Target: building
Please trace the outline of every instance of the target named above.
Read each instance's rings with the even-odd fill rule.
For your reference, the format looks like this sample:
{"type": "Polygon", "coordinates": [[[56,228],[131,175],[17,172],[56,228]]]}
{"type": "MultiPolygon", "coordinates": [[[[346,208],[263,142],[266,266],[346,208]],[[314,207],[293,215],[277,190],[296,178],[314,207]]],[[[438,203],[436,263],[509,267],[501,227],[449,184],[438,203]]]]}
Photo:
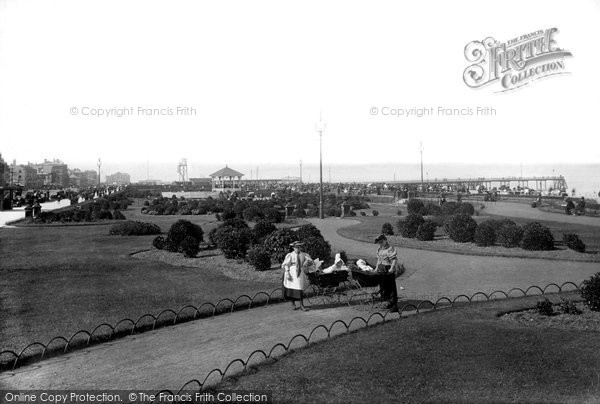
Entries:
{"type": "Polygon", "coordinates": [[[43,178],[43,186],[52,186],[69,187],[69,174],[67,165],[58,159],[54,159],[52,162],[45,159],[43,163],[31,165],[37,170],[37,174],[43,178]]]}
{"type": "Polygon", "coordinates": [[[221,169],[210,175],[212,182],[212,191],[237,191],[241,190],[241,181],[244,174],[230,168],[226,165],[225,167],[221,169]]]}
{"type": "Polygon", "coordinates": [[[130,176],[129,174],[125,173],[118,172],[113,174],[106,176],[106,184],[109,185],[127,185],[131,183],[130,176]]]}
{"type": "Polygon", "coordinates": [[[199,187],[209,189],[213,188],[212,187],[212,178],[208,177],[209,178],[189,178],[190,182],[193,187],[199,187]]]}
{"type": "Polygon", "coordinates": [[[30,165],[18,165],[13,161],[10,172],[10,178],[9,180],[11,184],[21,186],[27,189],[37,189],[43,187],[43,181],[41,177],[39,177],[37,169],[30,165]]]}
{"type": "Polygon", "coordinates": [[[4,186],[5,184],[9,183],[10,169],[7,163],[3,159],[1,153],[0,156],[0,186],[4,186]]]}
{"type": "Polygon", "coordinates": [[[98,185],[98,173],[94,170],[87,170],[83,171],[79,169],[69,170],[69,185],[73,187],[82,188],[92,187],[98,185]]]}

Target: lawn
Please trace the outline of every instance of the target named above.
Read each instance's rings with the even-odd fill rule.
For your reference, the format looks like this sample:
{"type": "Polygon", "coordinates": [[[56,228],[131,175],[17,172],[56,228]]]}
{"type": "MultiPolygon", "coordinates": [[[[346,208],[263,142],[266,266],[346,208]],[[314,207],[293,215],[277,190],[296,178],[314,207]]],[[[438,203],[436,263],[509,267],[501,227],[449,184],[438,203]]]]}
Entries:
{"type": "MultiPolygon", "coordinates": [[[[34,341],[47,342],[53,337],[61,335],[67,338],[80,329],[90,330],[102,323],[114,324],[124,318],[136,319],[146,313],[157,314],[164,309],[178,309],[187,304],[199,305],[204,302],[215,302],[224,297],[236,297],[242,294],[253,294],[259,291],[270,291],[277,287],[276,283],[234,279],[224,276],[212,259],[196,268],[175,266],[168,263],[130,257],[133,252],[149,249],[154,236],[137,236],[125,237],[108,235],[110,226],[102,225],[72,226],[50,226],[41,227],[0,228],[0,350],[19,350],[34,341]]],[[[215,225],[213,216],[145,216],[141,219],[132,208],[124,212],[128,217],[158,223],[165,233],[176,219],[185,218],[201,225],[206,233],[215,225]]],[[[226,264],[232,266],[239,265],[235,262],[226,264]]]]}
{"type": "MultiPolygon", "coordinates": [[[[562,233],[577,233],[587,246],[586,253],[582,254],[571,250],[564,246],[559,246],[555,251],[529,251],[518,248],[505,248],[500,246],[484,247],[477,246],[473,243],[456,243],[446,237],[442,228],[438,228],[435,241],[420,241],[416,239],[409,239],[396,235],[389,237],[391,244],[404,247],[474,255],[483,255],[513,257],[557,259],[590,262],[600,262],[600,232],[597,226],[549,221],[539,221],[544,225],[550,228],[556,240],[562,241],[562,233]]],[[[373,209],[380,211],[379,216],[371,216],[371,210],[365,210],[370,216],[359,216],[355,217],[362,223],[340,229],[338,232],[341,236],[356,240],[371,242],[381,231],[382,224],[390,222],[397,233],[397,222],[407,215],[406,206],[401,206],[402,216],[397,215],[398,207],[372,204],[373,209]]],[[[480,216],[472,216],[478,223],[485,220],[502,218],[501,216],[491,215],[486,215],[484,210],[480,216]]],[[[528,219],[508,217],[515,222],[520,225],[533,221],[528,219]]]]}
{"type": "Polygon", "coordinates": [[[356,331],[295,351],[272,362],[260,365],[253,372],[221,383],[215,389],[240,390],[272,390],[274,402],[556,402],[598,402],[600,398],[600,342],[598,331],[565,330],[550,328],[529,327],[506,321],[498,317],[501,313],[533,307],[540,297],[525,298],[482,303],[418,315],[356,331]]]}

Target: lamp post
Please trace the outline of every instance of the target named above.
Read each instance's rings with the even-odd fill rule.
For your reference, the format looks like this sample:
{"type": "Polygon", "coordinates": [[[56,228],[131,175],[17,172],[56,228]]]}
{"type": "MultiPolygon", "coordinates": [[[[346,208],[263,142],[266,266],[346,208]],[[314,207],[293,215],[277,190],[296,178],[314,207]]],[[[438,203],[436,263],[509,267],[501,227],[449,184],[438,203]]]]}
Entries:
{"type": "Polygon", "coordinates": [[[320,115],[320,120],[316,127],[317,132],[318,130],[320,141],[320,189],[319,194],[320,197],[319,216],[320,219],[324,219],[323,195],[323,191],[322,160],[322,134],[326,126],[322,121],[322,117],[320,115]]]}

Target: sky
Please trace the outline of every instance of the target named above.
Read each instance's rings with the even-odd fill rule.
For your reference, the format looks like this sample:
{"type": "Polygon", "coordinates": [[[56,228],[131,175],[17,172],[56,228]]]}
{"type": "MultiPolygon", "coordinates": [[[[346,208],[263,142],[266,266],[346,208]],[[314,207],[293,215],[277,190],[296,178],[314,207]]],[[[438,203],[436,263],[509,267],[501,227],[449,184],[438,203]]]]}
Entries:
{"type": "Polygon", "coordinates": [[[421,143],[428,163],[440,166],[455,164],[527,166],[600,162],[600,138],[597,124],[600,107],[599,0],[561,1],[357,1],[130,1],[92,0],[58,1],[0,0],[0,152],[6,160],[21,163],[57,158],[82,169],[94,169],[99,157],[109,172],[130,170],[135,179],[145,179],[147,162],[154,167],[152,176],[175,180],[177,161],[186,157],[199,176],[226,165],[245,168],[270,165],[284,168],[273,174],[292,176],[301,159],[307,168],[319,163],[319,136],[315,127],[321,116],[326,125],[322,137],[324,165],[418,164],[421,143]],[[502,42],[531,32],[557,27],[556,44],[574,55],[564,59],[566,74],[550,77],[511,92],[496,92],[490,86],[474,89],[464,84],[463,73],[468,64],[463,51],[468,42],[491,37],[502,42]],[[383,111],[432,107],[436,114],[421,117],[391,116],[383,111]],[[439,115],[441,109],[473,110],[473,115],[439,115]],[[494,108],[494,115],[476,115],[477,108],[494,108]]]}

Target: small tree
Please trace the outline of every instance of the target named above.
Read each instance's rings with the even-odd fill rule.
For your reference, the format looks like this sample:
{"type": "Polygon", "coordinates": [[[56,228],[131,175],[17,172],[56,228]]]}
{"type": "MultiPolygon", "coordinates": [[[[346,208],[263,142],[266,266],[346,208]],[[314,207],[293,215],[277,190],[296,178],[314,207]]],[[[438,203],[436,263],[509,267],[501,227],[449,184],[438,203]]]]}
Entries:
{"type": "Polygon", "coordinates": [[[420,225],[424,223],[424,220],[421,214],[414,214],[410,213],[412,214],[408,214],[404,220],[399,220],[397,224],[398,230],[402,237],[409,238],[414,238],[420,225]]]}
{"type": "Polygon", "coordinates": [[[475,244],[486,247],[495,245],[496,237],[495,227],[494,223],[490,223],[490,221],[484,221],[478,225],[474,237],[475,244]]]}
{"type": "Polygon", "coordinates": [[[526,250],[554,250],[554,238],[549,228],[537,222],[532,222],[523,226],[523,236],[521,242],[521,247],[526,250]]]}
{"type": "Polygon", "coordinates": [[[382,225],[381,233],[387,236],[395,235],[394,234],[394,233],[392,225],[388,222],[387,222],[382,225]]]}
{"type": "Polygon", "coordinates": [[[267,250],[264,245],[254,245],[248,252],[248,260],[251,265],[258,271],[263,271],[271,269],[271,259],[269,254],[267,250]]]}
{"type": "Polygon", "coordinates": [[[187,235],[181,243],[181,249],[184,254],[185,257],[192,258],[196,257],[198,253],[200,250],[199,243],[196,238],[187,235]]]}
{"type": "Polygon", "coordinates": [[[581,240],[577,234],[571,233],[567,233],[569,234],[563,234],[563,240],[565,244],[568,248],[578,252],[583,253],[586,251],[586,247],[585,243],[581,240]]]}
{"type": "Polygon", "coordinates": [[[172,225],[167,235],[166,244],[167,250],[174,252],[181,251],[181,244],[185,238],[189,236],[195,238],[199,244],[203,239],[203,231],[201,227],[188,221],[189,220],[180,219],[172,225]]]}
{"type": "Polygon", "coordinates": [[[477,227],[477,224],[474,219],[470,216],[466,214],[458,214],[451,216],[446,227],[447,227],[448,234],[451,239],[456,242],[469,242],[473,241],[477,227]]]}
{"type": "Polygon", "coordinates": [[[593,311],[600,311],[600,271],[588,279],[584,281],[582,286],[580,290],[581,295],[589,309],[593,311]]]}
{"type": "Polygon", "coordinates": [[[418,228],[416,234],[416,239],[423,241],[430,241],[434,240],[436,230],[438,226],[434,221],[430,220],[425,220],[418,228]]]}

